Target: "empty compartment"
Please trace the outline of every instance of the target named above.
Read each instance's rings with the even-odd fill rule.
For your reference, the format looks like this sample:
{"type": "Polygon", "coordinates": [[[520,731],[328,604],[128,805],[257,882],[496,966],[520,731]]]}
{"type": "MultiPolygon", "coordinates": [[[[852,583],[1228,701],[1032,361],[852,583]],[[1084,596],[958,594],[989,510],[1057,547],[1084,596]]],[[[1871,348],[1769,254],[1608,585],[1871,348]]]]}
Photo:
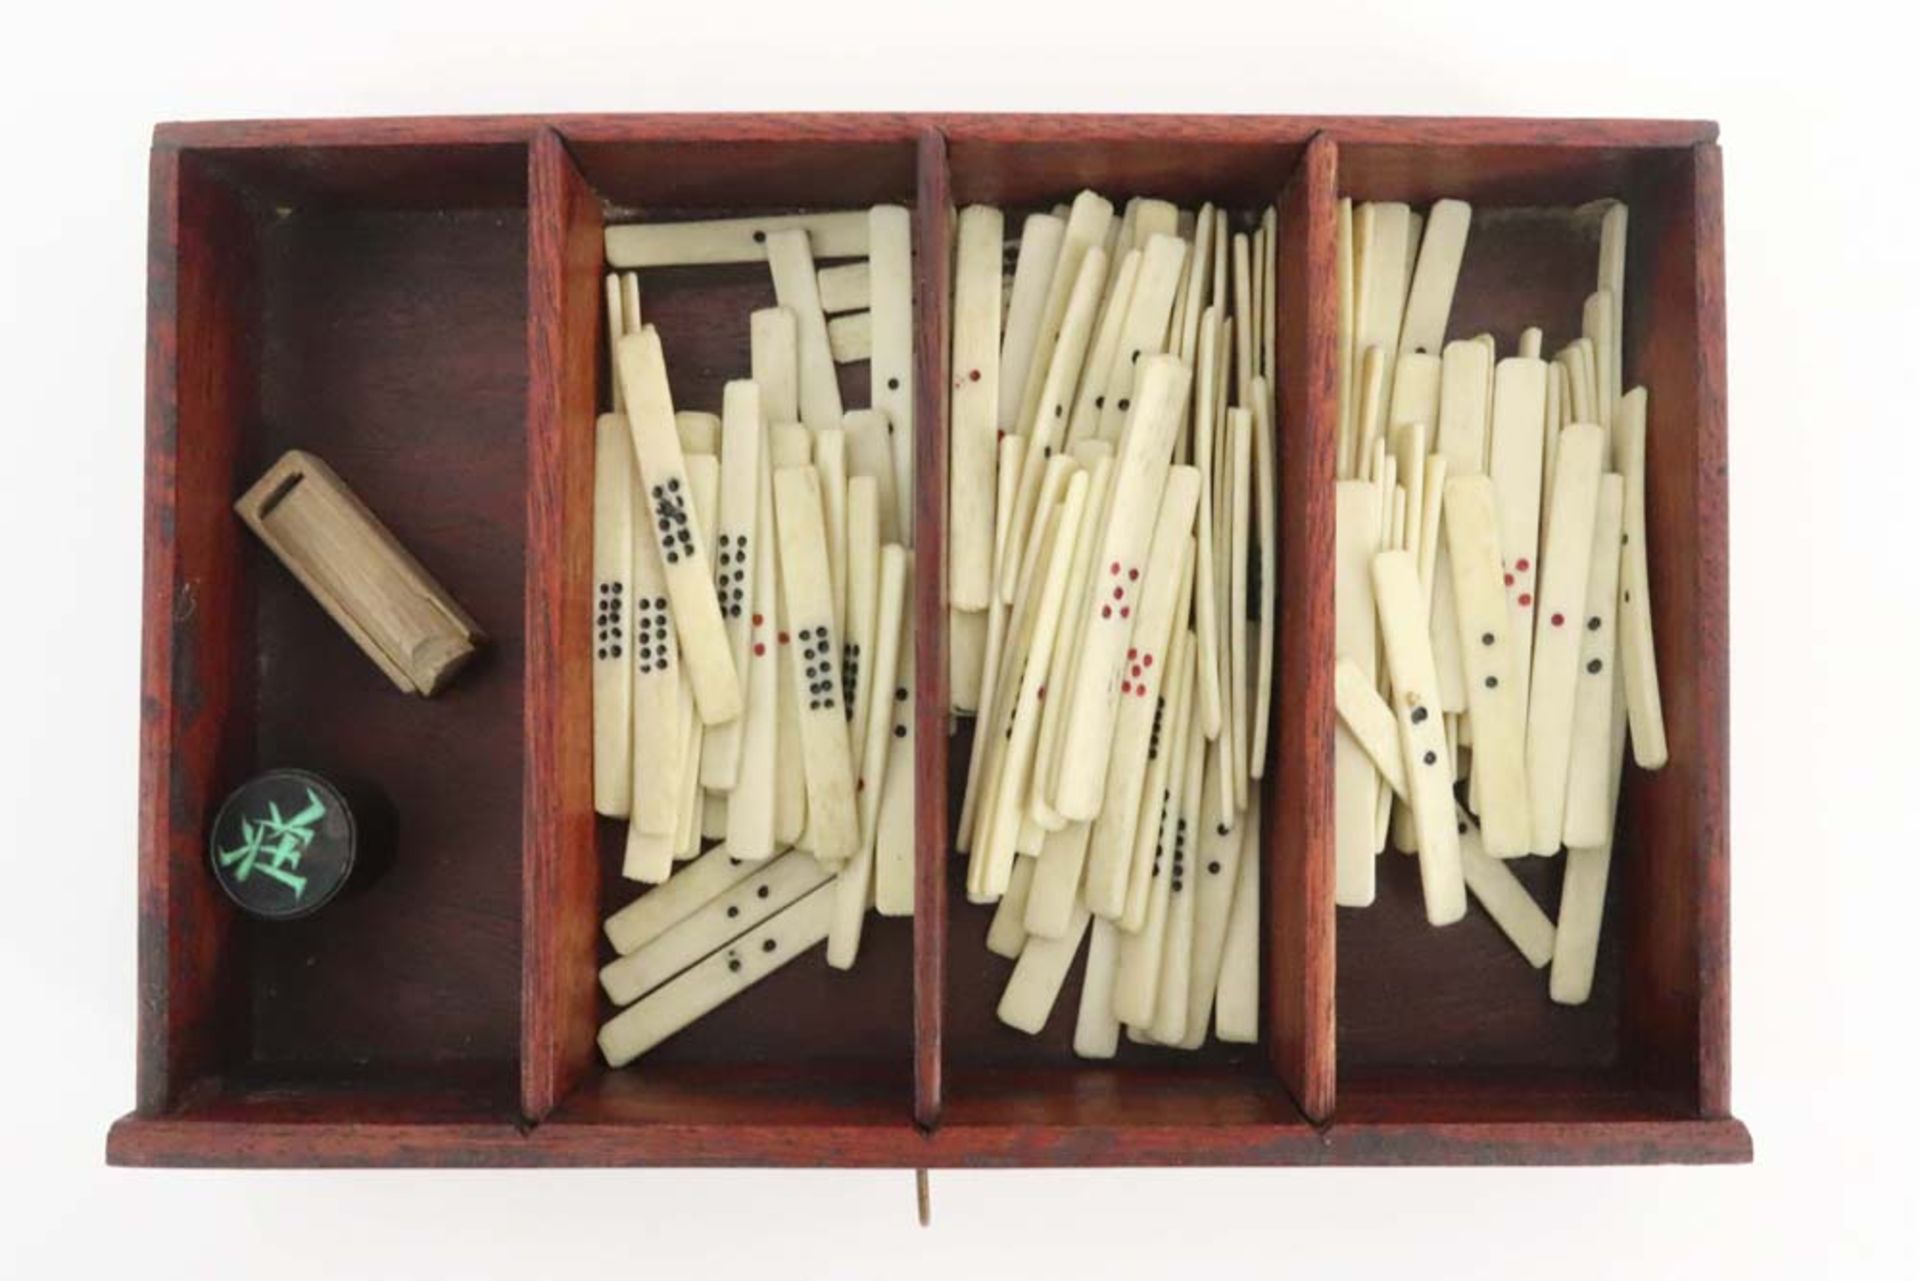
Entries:
{"type": "Polygon", "coordinates": [[[143,733],[143,989],[140,1112],[143,1117],[338,1120],[375,1116],[512,1120],[519,1044],[522,648],[526,382],[524,148],[508,143],[408,150],[270,145],[174,149],[163,139],[154,161],[156,288],[176,312],[154,316],[155,428],[150,444],[147,712],[143,733]],[[322,457],[486,632],[481,654],[433,699],[401,694],[232,511],[233,501],[288,448],[322,457]],[[258,770],[293,765],[378,791],[394,811],[394,864],[368,891],[343,896],[308,918],[279,924],[239,916],[208,875],[208,828],[223,796],[258,770]]]}
{"type": "MultiPolygon", "coordinates": [[[[1649,388],[1648,534],[1657,649],[1671,759],[1658,773],[1627,765],[1592,993],[1580,1006],[1550,1001],[1547,970],[1533,970],[1476,904],[1462,922],[1436,930],[1425,921],[1416,860],[1390,848],[1378,858],[1378,898],[1371,907],[1337,912],[1338,1125],[1374,1121],[1470,1119],[1619,1120],[1725,1116],[1725,814],[1725,720],[1724,425],[1706,390],[1720,322],[1717,300],[1698,286],[1718,279],[1718,153],[1710,146],[1418,146],[1370,142],[1339,145],[1339,193],[1355,200],[1411,201],[1417,211],[1446,196],[1470,201],[1474,212],[1446,337],[1495,336],[1500,359],[1514,355],[1522,328],[1541,326],[1546,359],[1581,332],[1581,303],[1595,287],[1600,217],[1584,204],[1611,196],[1629,204],[1623,388],[1649,388]]],[[[1557,915],[1565,855],[1507,862],[1547,914],[1557,915]]]]}
{"type": "MultiPolygon", "coordinates": [[[[1263,795],[1265,830],[1257,844],[1262,870],[1259,1041],[1248,1045],[1222,1042],[1209,1031],[1199,1050],[1187,1051],[1132,1043],[1123,1027],[1113,1059],[1080,1059],[1072,1047],[1089,945],[1083,940],[1045,1026],[1033,1036],[1002,1023],[996,1011],[1016,963],[987,951],[986,936],[996,907],[967,902],[967,856],[954,849],[977,721],[963,716],[944,745],[947,782],[945,848],[930,853],[947,864],[948,928],[942,1038],[945,1078],[939,1136],[942,1148],[986,1160],[1119,1162],[1151,1158],[1149,1132],[1178,1132],[1184,1159],[1238,1160],[1282,1135],[1311,1133],[1272,1063],[1269,1022],[1276,971],[1266,904],[1285,891],[1275,886],[1274,830],[1289,819],[1274,806],[1279,733],[1268,738],[1269,777],[1253,782],[1263,795]]],[[[1006,261],[1010,272],[1027,215],[1067,205],[1089,189],[1112,201],[1116,223],[1132,197],[1159,198],[1191,211],[1210,201],[1230,214],[1233,232],[1252,232],[1277,201],[1302,159],[1309,132],[1291,121],[1153,118],[1066,119],[961,118],[946,127],[953,205],[993,204],[1005,213],[1006,261]]],[[[1291,355],[1280,351],[1276,437],[1296,429],[1286,410],[1284,384],[1291,355]]],[[[1276,257],[1283,262],[1296,251],[1281,230],[1276,257]]],[[[1275,626],[1282,631],[1290,624],[1282,588],[1275,626]]]]}
{"type": "MultiPolygon", "coordinates": [[[[602,230],[607,226],[914,204],[917,132],[900,122],[837,136],[768,122],[663,119],[586,125],[535,142],[535,216],[565,230],[550,291],[534,301],[561,314],[555,471],[564,476],[550,574],[557,591],[554,667],[559,703],[546,716],[590,718],[574,732],[556,729],[563,828],[532,874],[554,878],[532,905],[542,939],[529,999],[553,1012],[531,1021],[526,1108],[549,1134],[595,1145],[613,1163],[664,1159],[677,1133],[694,1132],[721,1151],[762,1127],[794,1125],[911,1135],[913,1026],[913,922],[868,914],[857,962],[849,972],[832,969],[817,945],[622,1068],[609,1070],[594,1039],[600,1026],[621,1011],[603,993],[597,973],[615,954],[602,929],[605,918],[651,890],[621,875],[627,823],[591,815],[590,564],[594,416],[611,408],[602,230]]],[[[675,410],[721,414],[724,383],[750,377],[749,314],[776,303],[768,265],[763,261],[638,267],[642,321],[659,330],[675,410]]],[[[867,361],[837,365],[842,402],[847,410],[869,406],[867,361]]],[[[850,259],[830,251],[815,256],[823,266],[850,259]]],[[[807,1152],[807,1161],[832,1161],[831,1153],[807,1152]]]]}

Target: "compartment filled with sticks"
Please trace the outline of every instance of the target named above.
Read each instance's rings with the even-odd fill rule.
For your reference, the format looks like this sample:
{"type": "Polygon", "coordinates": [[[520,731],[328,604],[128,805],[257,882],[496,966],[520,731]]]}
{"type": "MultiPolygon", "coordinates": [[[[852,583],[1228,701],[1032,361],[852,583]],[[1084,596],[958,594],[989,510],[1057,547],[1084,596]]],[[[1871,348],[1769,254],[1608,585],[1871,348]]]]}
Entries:
{"type": "Polygon", "coordinates": [[[1119,203],[1087,190],[1065,205],[1021,216],[984,203],[959,210],[953,273],[948,558],[951,710],[973,721],[953,842],[965,865],[965,911],[993,911],[986,948],[1015,962],[997,1001],[998,1021],[1028,1035],[1041,1033],[1084,952],[1072,1048],[1083,1058],[1113,1058],[1122,1041],[1194,1050],[1212,1033],[1230,1043],[1257,1039],[1261,791],[1267,768],[1275,632],[1275,216],[1141,197],[1119,203]]]}
{"type": "Polygon", "coordinates": [[[1531,966],[1551,969],[1544,989],[1554,1003],[1582,1005],[1593,993],[1627,746],[1640,770],[1659,770],[1667,761],[1648,574],[1647,473],[1648,391],[1629,384],[1625,356],[1628,205],[1612,199],[1573,209],[1475,209],[1449,198],[1422,210],[1394,200],[1339,204],[1339,421],[1336,515],[1335,903],[1368,909],[1389,880],[1405,880],[1388,849],[1416,855],[1419,896],[1427,926],[1451,927],[1475,900],[1531,966]],[[1501,319],[1531,309],[1504,355],[1481,296],[1499,295],[1501,319]],[[1471,270],[1470,235],[1501,245],[1498,273],[1471,270]]]}
{"type": "Polygon", "coordinates": [[[602,990],[613,1009],[598,1038],[608,1064],[623,1066],[739,995],[824,942],[827,966],[844,971],[857,962],[869,912],[905,917],[913,911],[912,574],[912,234],[907,208],[884,205],[824,213],[610,224],[605,232],[610,404],[596,425],[592,628],[595,811],[624,828],[618,874],[629,889],[652,885],[607,917],[602,990]]]}

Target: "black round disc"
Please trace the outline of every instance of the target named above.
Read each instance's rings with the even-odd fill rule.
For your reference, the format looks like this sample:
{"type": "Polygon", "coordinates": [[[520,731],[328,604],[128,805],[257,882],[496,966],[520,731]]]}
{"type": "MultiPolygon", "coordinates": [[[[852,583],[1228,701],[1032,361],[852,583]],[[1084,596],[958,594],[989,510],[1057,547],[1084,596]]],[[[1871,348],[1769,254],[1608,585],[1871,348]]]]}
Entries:
{"type": "Polygon", "coordinates": [[[209,838],[210,867],[223,892],[245,912],[262,919],[289,920],[311,915],[332,900],[346,884],[354,868],[358,834],[354,814],[338,788],[320,776],[300,769],[277,769],[256,776],[229,795],[216,816],[209,838]]]}

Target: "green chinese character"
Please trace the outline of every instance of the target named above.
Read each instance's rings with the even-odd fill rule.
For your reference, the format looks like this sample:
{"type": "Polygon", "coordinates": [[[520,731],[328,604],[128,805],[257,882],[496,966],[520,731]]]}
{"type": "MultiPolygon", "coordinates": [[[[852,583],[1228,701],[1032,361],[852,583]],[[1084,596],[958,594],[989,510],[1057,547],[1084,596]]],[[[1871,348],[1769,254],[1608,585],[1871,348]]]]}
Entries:
{"type": "Polygon", "coordinates": [[[233,875],[236,882],[245,882],[255,869],[289,886],[298,900],[303,894],[307,879],[296,872],[303,854],[315,836],[315,827],[327,814],[326,806],[312,790],[307,789],[308,806],[291,818],[283,818],[276,803],[268,802],[268,817],[257,822],[243,818],[241,824],[243,843],[238,848],[220,852],[219,859],[222,867],[239,866],[233,875]]]}

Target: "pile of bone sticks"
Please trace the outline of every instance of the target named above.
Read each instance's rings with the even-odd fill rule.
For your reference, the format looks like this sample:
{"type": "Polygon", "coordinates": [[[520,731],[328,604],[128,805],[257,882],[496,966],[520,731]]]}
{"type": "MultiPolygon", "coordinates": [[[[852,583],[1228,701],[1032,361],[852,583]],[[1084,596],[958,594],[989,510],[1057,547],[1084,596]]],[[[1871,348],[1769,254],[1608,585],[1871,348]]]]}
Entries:
{"type": "Polygon", "coordinates": [[[1212,1024],[1223,1041],[1256,1039],[1260,782],[1266,766],[1275,624],[1274,311],[1275,216],[1243,221],[1211,205],[1185,211],[1162,199],[1133,199],[1121,210],[1091,191],[1066,206],[1025,217],[1014,236],[1002,209],[977,205],[959,211],[952,305],[948,572],[952,710],[976,718],[956,845],[966,856],[969,901],[997,904],[987,946],[1016,962],[997,1011],[1002,1022],[1030,1034],[1044,1027],[1085,941],[1087,958],[1073,1046],[1084,1057],[1113,1056],[1123,1024],[1134,1041],[1196,1049],[1212,1024]]]}
{"type": "Polygon", "coordinates": [[[1534,967],[1551,966],[1550,993],[1555,1002],[1584,1003],[1591,990],[1627,738],[1640,768],[1659,769],[1667,759],[1649,599],[1646,512],[1647,391],[1622,388],[1628,207],[1608,200],[1570,214],[1598,237],[1597,283],[1577,319],[1580,335],[1545,360],[1540,328],[1523,331],[1515,354],[1502,358],[1490,333],[1448,340],[1447,327],[1473,213],[1465,202],[1441,199],[1423,215],[1402,203],[1339,205],[1339,421],[1336,512],[1336,903],[1361,908],[1375,901],[1375,857],[1389,845],[1417,856],[1426,916],[1435,927],[1461,920],[1471,893],[1534,967]],[[1558,915],[1549,918],[1506,862],[1566,850],[1558,915]]]}
{"type": "Polygon", "coordinates": [[[627,824],[623,874],[653,887],[604,923],[616,958],[601,970],[602,989],[621,1010],[599,1032],[606,1061],[623,1066],[823,940],[830,966],[853,966],[869,909],[897,917],[913,913],[912,368],[911,218],[902,207],[758,218],[609,226],[604,237],[612,404],[596,428],[592,605],[594,809],[627,824]],[[675,409],[664,336],[643,318],[641,282],[648,268],[765,262],[778,305],[738,317],[751,359],[724,388],[718,415],[675,409]],[[872,405],[845,409],[836,364],[868,361],[872,405]]]}

